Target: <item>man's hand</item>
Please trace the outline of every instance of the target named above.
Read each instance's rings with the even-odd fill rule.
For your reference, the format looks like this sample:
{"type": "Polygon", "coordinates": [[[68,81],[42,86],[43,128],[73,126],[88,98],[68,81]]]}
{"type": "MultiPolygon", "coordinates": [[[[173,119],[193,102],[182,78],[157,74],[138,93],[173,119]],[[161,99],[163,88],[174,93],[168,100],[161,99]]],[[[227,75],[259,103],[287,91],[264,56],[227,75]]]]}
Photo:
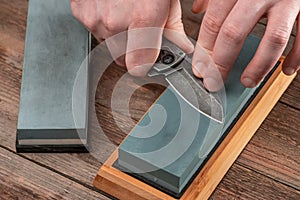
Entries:
{"type": "Polygon", "coordinates": [[[144,76],[154,63],[159,53],[163,32],[163,28],[170,29],[179,34],[164,33],[165,37],[175,43],[187,53],[193,53],[193,46],[185,34],[181,18],[181,9],[179,0],[92,0],[71,0],[71,8],[73,14],[100,42],[117,34],[128,30],[126,34],[122,33],[119,37],[112,37],[118,39],[111,39],[107,41],[107,45],[111,53],[117,64],[127,67],[130,74],[138,76],[144,76]],[[145,43],[149,42],[154,43],[155,48],[147,48],[141,49],[145,43]],[[148,31],[150,30],[141,28],[158,27],[162,29],[152,29],[155,31],[148,31]],[[119,55],[126,53],[126,55],[121,56],[119,55]]]}
{"type": "Polygon", "coordinates": [[[193,6],[193,12],[198,13],[207,10],[203,19],[198,39],[198,44],[195,50],[193,61],[193,70],[196,76],[204,78],[204,82],[207,89],[214,91],[219,90],[223,82],[227,77],[238,55],[247,36],[262,17],[268,17],[268,22],[266,31],[258,48],[254,57],[244,71],[241,77],[241,82],[247,87],[255,87],[276,63],[283,52],[286,46],[296,19],[297,19],[298,29],[297,35],[292,49],[288,55],[283,65],[283,70],[285,74],[290,75],[300,69],[300,17],[299,13],[300,7],[300,0],[226,0],[222,1],[218,0],[195,0],[193,6]],[[201,63],[200,54],[203,50],[199,46],[210,52],[213,60],[221,74],[223,81],[218,80],[213,73],[215,70],[206,69],[207,67],[201,63]]]}

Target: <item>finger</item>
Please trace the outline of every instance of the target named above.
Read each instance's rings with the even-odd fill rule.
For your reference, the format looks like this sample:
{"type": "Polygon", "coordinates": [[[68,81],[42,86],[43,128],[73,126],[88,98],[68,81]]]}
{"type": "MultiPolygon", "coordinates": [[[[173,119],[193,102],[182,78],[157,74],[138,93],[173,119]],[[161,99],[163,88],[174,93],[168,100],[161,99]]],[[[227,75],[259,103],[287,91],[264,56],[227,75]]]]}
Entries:
{"type": "Polygon", "coordinates": [[[192,12],[193,12],[197,14],[204,12],[207,8],[209,0],[194,0],[192,8],[192,12]]]}
{"type": "Polygon", "coordinates": [[[193,72],[196,77],[201,78],[205,77],[207,72],[208,66],[209,66],[215,63],[214,62],[211,56],[212,52],[204,48],[197,42],[195,46],[195,51],[193,56],[192,67],[193,72]]]}
{"type": "Polygon", "coordinates": [[[227,17],[222,26],[215,42],[213,50],[212,57],[215,63],[214,68],[216,69],[209,69],[204,78],[204,82],[208,90],[212,91],[216,91],[220,89],[225,81],[241,49],[245,39],[260,18],[264,12],[264,8],[260,4],[256,5],[250,7],[242,1],[238,1],[232,9],[230,13],[227,17]],[[217,71],[218,77],[215,76],[217,71]]]}
{"type": "Polygon", "coordinates": [[[129,28],[128,33],[127,47],[125,61],[126,59],[126,65],[129,73],[134,76],[145,76],[152,66],[156,60],[159,54],[160,49],[162,40],[163,28],[137,28],[133,26],[129,28]]]}
{"type": "Polygon", "coordinates": [[[298,71],[300,67],[300,34],[300,14],[298,14],[297,25],[297,34],[294,42],[293,47],[286,58],[283,64],[283,72],[287,75],[291,75],[298,71]]]}
{"type": "Polygon", "coordinates": [[[255,87],[263,78],[270,70],[276,63],[282,54],[288,42],[291,31],[299,10],[299,8],[295,9],[291,9],[294,5],[290,4],[286,5],[285,4],[279,5],[270,9],[268,16],[268,22],[265,34],[253,58],[244,71],[241,77],[241,82],[247,87],[255,87]]]}
{"type": "Polygon", "coordinates": [[[225,81],[234,63],[237,58],[246,38],[256,24],[264,13],[266,9],[266,5],[262,5],[259,1],[256,6],[254,1],[251,7],[249,7],[248,3],[244,3],[243,1],[238,1],[224,22],[216,41],[213,51],[213,58],[219,70],[224,81],[225,81]]]}
{"type": "Polygon", "coordinates": [[[98,17],[98,13],[96,9],[96,5],[94,1],[82,0],[70,0],[70,4],[73,16],[81,22],[90,32],[94,33],[95,31],[96,26],[98,17]]]}
{"type": "Polygon", "coordinates": [[[105,41],[108,48],[113,59],[117,65],[122,66],[126,66],[125,62],[125,58],[127,42],[127,31],[123,31],[125,32],[122,32],[106,39],[105,41]]]}
{"type": "Polygon", "coordinates": [[[193,52],[194,48],[193,44],[191,42],[188,38],[185,32],[181,17],[182,16],[181,9],[180,1],[178,0],[171,0],[171,4],[169,16],[165,27],[164,36],[175,44],[185,52],[189,54],[193,52]]]}
{"type": "Polygon", "coordinates": [[[230,11],[235,4],[236,0],[221,1],[214,0],[209,1],[207,10],[201,25],[197,43],[195,47],[193,59],[192,63],[194,72],[197,77],[203,78],[204,71],[208,65],[203,63],[203,59],[208,60],[205,62],[210,62],[211,58],[207,57],[212,51],[215,44],[216,39],[218,35],[222,25],[230,11]]]}
{"type": "Polygon", "coordinates": [[[70,4],[73,16],[83,24],[93,35],[98,41],[98,42],[102,42],[106,36],[108,32],[107,31],[102,25],[101,18],[99,15],[101,8],[100,7],[96,5],[95,1],[85,0],[70,0],[70,4]]]}
{"type": "Polygon", "coordinates": [[[156,0],[158,1],[153,1],[152,6],[146,9],[143,7],[139,8],[145,10],[142,16],[132,21],[128,28],[128,34],[126,54],[125,60],[128,71],[131,75],[138,76],[145,76],[150,69],[153,65],[157,58],[159,54],[162,40],[163,28],[166,24],[169,15],[170,3],[169,1],[160,1],[156,0]],[[160,13],[158,15],[154,13],[160,13]]]}
{"type": "Polygon", "coordinates": [[[81,11],[87,10],[87,1],[81,0],[70,0],[70,5],[73,16],[77,18],[78,19],[81,15],[82,12],[81,11]]]}
{"type": "Polygon", "coordinates": [[[222,25],[228,15],[234,6],[237,0],[229,0],[225,1],[211,0],[209,2],[207,10],[202,22],[198,38],[198,41],[202,47],[211,51],[212,51],[217,37],[221,28],[222,25]]]}
{"type": "Polygon", "coordinates": [[[121,56],[114,61],[117,65],[122,67],[126,67],[125,56],[126,55],[123,55],[121,56]]]}

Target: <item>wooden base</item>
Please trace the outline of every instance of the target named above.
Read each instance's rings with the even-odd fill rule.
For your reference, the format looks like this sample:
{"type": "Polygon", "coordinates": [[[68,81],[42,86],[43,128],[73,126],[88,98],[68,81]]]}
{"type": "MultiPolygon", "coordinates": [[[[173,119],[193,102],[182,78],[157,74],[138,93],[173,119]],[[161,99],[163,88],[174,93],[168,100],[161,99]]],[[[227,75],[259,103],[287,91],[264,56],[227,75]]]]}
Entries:
{"type": "MultiPolygon", "coordinates": [[[[207,199],[212,193],[231,166],[264,120],[292,81],[295,78],[296,74],[292,76],[287,76],[282,73],[280,65],[275,71],[243,114],[229,133],[218,147],[202,169],[201,170],[180,199],[188,200],[193,199],[207,199]]],[[[93,183],[95,187],[119,199],[158,199],[162,200],[174,198],[163,192],[127,174],[115,168],[112,164],[118,159],[118,150],[116,150],[100,169],[93,183]]],[[[282,64],[283,59],[282,57],[281,62],[282,64]]]]}

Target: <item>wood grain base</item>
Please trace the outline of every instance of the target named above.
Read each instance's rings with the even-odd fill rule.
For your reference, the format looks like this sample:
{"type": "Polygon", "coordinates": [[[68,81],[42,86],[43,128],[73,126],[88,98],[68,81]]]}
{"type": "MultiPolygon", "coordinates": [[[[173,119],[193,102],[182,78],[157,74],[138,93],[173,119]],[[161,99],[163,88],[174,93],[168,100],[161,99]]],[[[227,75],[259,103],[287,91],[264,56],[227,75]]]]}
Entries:
{"type": "MultiPolygon", "coordinates": [[[[224,139],[190,185],[183,195],[180,199],[186,200],[195,199],[207,199],[212,193],[226,173],[242,151],[261,124],[275,105],[281,96],[295,77],[297,75],[287,76],[282,73],[280,65],[274,72],[245,111],[235,125],[224,139]]],[[[174,198],[163,192],[127,174],[113,167],[113,163],[118,159],[118,149],[111,156],[103,165],[99,170],[94,180],[93,185],[97,188],[119,199],[158,199],[162,200],[174,198]]],[[[281,64],[283,60],[281,57],[281,64]]]]}

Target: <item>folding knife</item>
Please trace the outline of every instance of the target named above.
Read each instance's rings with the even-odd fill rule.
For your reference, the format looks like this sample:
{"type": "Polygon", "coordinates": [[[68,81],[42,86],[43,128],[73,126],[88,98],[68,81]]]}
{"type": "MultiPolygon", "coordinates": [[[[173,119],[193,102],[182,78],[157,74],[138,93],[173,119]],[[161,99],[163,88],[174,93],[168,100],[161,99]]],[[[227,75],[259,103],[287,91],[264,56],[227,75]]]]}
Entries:
{"type": "Polygon", "coordinates": [[[162,45],[159,56],[157,60],[151,69],[148,73],[148,76],[151,77],[159,75],[163,75],[169,84],[179,96],[191,106],[199,112],[208,117],[222,124],[224,120],[223,107],[219,98],[214,94],[206,90],[201,80],[193,75],[191,61],[188,60],[186,54],[174,44],[167,40],[163,39],[162,45]]]}

